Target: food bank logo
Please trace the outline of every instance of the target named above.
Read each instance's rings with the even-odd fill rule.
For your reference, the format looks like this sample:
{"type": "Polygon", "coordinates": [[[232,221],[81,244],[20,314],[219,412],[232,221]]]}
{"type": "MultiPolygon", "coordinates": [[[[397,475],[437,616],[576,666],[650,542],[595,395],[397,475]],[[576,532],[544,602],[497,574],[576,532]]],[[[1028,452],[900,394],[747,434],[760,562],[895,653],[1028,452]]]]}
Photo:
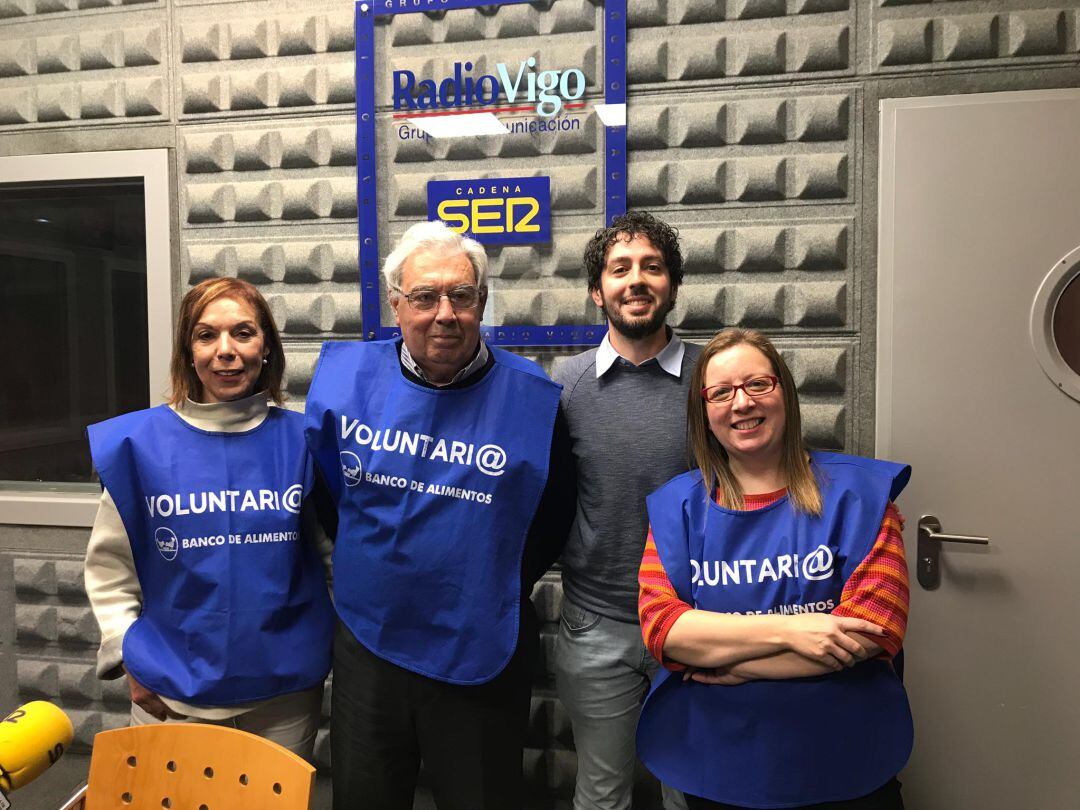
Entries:
{"type": "Polygon", "coordinates": [[[162,557],[167,561],[171,561],[175,559],[177,555],[179,547],[179,542],[175,533],[169,527],[160,527],[155,530],[155,542],[158,550],[162,557]]]}
{"type": "Polygon", "coordinates": [[[362,465],[360,459],[356,454],[349,451],[340,451],[339,457],[342,473],[346,486],[351,487],[357,486],[362,481],[362,465]]]}
{"type": "Polygon", "coordinates": [[[474,65],[471,61],[454,62],[453,74],[440,79],[418,79],[411,70],[394,70],[393,75],[393,104],[395,111],[410,110],[451,110],[464,107],[496,107],[504,103],[510,106],[495,111],[518,112],[533,110],[541,117],[550,118],[558,114],[564,107],[582,107],[583,103],[572,103],[585,96],[586,80],[583,71],[578,68],[536,71],[536,57],[530,57],[512,68],[505,63],[496,64],[495,74],[471,75],[474,65]]]}

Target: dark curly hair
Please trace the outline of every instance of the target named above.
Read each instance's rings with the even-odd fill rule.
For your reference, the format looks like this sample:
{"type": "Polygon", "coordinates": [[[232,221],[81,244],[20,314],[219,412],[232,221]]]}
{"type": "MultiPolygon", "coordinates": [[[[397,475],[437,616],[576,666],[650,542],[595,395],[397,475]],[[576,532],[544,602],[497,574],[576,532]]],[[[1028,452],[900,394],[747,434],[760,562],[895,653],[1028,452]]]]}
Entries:
{"type": "Polygon", "coordinates": [[[645,211],[630,211],[614,218],[611,226],[597,231],[587,245],[584,254],[584,262],[587,273],[589,291],[598,290],[608,250],[619,239],[629,242],[635,235],[645,235],[661,253],[670,276],[672,295],[676,292],[683,279],[683,259],[679,244],[678,230],[645,211]]]}

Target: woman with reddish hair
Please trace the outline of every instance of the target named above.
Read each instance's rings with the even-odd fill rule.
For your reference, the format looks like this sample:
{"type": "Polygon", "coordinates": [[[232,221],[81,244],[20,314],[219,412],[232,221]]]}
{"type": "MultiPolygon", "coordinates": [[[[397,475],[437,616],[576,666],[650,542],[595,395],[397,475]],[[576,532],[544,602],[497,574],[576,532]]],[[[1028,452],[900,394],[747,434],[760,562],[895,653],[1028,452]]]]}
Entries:
{"type": "Polygon", "coordinates": [[[170,367],[172,388],[169,404],[116,417],[88,428],[92,457],[104,489],[86,555],[85,579],[90,602],[102,631],[97,674],[106,679],[126,675],[132,699],[131,725],[180,719],[228,725],[267,737],[310,759],[319,722],[323,683],[329,669],[333,617],[322,559],[326,541],[313,514],[313,469],[302,434],[302,415],[281,407],[285,357],[277,328],[263,296],[249,283],[235,279],[211,279],[192,287],[181,304],[170,367]]]}
{"type": "Polygon", "coordinates": [[[638,756],[664,783],[685,791],[690,810],[803,807],[818,810],[898,810],[903,807],[897,776],[912,748],[912,722],[904,688],[892,665],[906,627],[908,588],[899,514],[893,502],[911,476],[909,466],[805,448],[796,387],[786,363],[769,340],[753,330],[728,329],[706,345],[694,368],[688,411],[688,444],[697,468],[668,482],[646,500],[651,527],[640,571],[639,612],[646,646],[665,665],[645,704],[638,729],[638,756]]]}

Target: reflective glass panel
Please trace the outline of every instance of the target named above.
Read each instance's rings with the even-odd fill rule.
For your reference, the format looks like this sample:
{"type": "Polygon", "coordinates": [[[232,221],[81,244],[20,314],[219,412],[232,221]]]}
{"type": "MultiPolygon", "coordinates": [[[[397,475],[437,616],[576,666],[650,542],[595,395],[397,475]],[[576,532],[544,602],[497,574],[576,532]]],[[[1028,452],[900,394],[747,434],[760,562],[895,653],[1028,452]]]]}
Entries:
{"type": "Polygon", "coordinates": [[[142,180],[96,180],[90,183],[54,183],[0,186],[0,339],[4,385],[0,387],[0,485],[23,486],[27,483],[83,484],[94,480],[85,434],[86,425],[123,412],[148,407],[145,222],[142,180]]]}
{"type": "Polygon", "coordinates": [[[1080,375],[1080,276],[1075,276],[1061,294],[1054,311],[1053,326],[1055,344],[1062,357],[1073,371],[1080,375]]]}

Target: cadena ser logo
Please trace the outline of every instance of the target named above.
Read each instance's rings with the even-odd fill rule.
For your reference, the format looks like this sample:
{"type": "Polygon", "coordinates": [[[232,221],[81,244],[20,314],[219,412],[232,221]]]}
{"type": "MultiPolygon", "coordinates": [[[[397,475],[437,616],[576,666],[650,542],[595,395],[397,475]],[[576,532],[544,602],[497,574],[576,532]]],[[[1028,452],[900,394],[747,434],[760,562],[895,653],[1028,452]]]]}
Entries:
{"type": "Polygon", "coordinates": [[[515,177],[450,181],[430,180],[427,185],[429,220],[441,220],[456,232],[468,235],[484,244],[533,244],[551,242],[551,206],[550,177],[515,177]]]}
{"type": "Polygon", "coordinates": [[[502,63],[496,64],[494,74],[473,75],[474,65],[471,61],[455,62],[452,75],[437,79],[419,79],[411,70],[394,70],[393,75],[393,104],[395,110],[448,110],[465,107],[492,107],[504,104],[522,106],[514,111],[534,109],[539,116],[548,119],[558,114],[564,107],[583,106],[573,103],[584,96],[586,89],[586,77],[580,68],[536,71],[537,59],[531,56],[515,66],[502,63]]]}

